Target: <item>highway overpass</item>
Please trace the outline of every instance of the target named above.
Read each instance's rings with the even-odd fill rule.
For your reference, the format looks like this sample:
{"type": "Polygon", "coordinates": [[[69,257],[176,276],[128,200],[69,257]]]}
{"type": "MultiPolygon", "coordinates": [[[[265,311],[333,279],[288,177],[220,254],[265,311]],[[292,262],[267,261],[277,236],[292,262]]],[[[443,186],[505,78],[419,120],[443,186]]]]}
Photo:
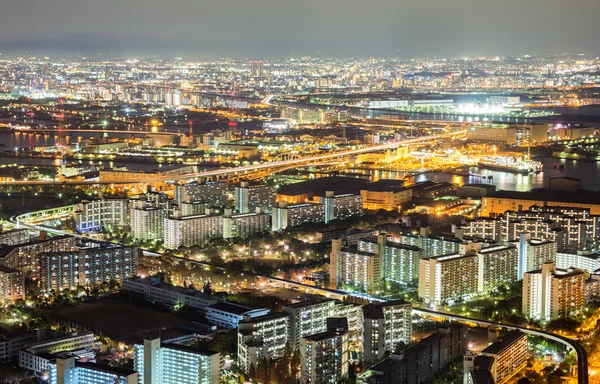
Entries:
{"type": "Polygon", "coordinates": [[[301,166],[305,164],[316,163],[324,160],[337,159],[343,157],[398,148],[398,147],[407,145],[424,143],[430,141],[445,139],[464,134],[467,130],[461,130],[446,134],[431,135],[417,138],[412,138],[394,142],[347,150],[321,154],[272,162],[229,168],[179,175],[160,176],[155,178],[147,179],[141,179],[137,178],[129,179],[122,179],[95,181],[87,180],[67,180],[60,182],[53,180],[39,180],[25,181],[21,180],[11,181],[6,181],[0,184],[9,185],[95,185],[128,184],[146,184],[166,182],[189,181],[196,179],[219,179],[224,178],[229,175],[237,175],[242,176],[246,173],[272,168],[279,168],[289,166],[301,166]]]}
{"type": "Polygon", "coordinates": [[[587,353],[583,346],[575,340],[552,333],[520,326],[479,319],[462,316],[453,314],[415,307],[412,313],[422,316],[428,316],[447,319],[453,321],[467,322],[476,324],[485,327],[494,325],[509,330],[518,330],[528,334],[541,337],[563,344],[569,349],[574,350],[577,356],[578,380],[578,384],[588,384],[589,382],[587,353]]]}

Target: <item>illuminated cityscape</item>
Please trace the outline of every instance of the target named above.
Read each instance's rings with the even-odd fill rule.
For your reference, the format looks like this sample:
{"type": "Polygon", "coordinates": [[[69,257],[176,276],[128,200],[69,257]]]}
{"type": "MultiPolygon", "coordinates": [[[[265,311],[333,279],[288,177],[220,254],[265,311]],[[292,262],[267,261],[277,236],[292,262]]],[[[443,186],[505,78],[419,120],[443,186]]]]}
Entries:
{"type": "Polygon", "coordinates": [[[20,3],[0,6],[0,384],[337,384],[485,384],[600,383],[600,58],[597,51],[598,1],[581,0],[581,4],[477,4],[459,0],[455,8],[418,2],[369,6],[353,0],[287,5],[268,0],[231,5],[125,1],[121,4],[67,4],[66,0],[52,0],[30,8],[20,3]]]}

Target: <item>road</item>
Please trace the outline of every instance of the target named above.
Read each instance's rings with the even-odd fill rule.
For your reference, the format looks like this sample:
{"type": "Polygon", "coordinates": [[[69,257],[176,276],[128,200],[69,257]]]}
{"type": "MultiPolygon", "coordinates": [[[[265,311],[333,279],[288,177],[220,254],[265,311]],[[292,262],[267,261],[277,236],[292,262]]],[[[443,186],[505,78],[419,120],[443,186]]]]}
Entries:
{"type": "Polygon", "coordinates": [[[430,141],[445,139],[466,133],[466,129],[446,134],[431,135],[417,138],[407,139],[395,142],[354,149],[286,160],[229,168],[179,175],[160,176],[155,178],[142,180],[138,179],[133,179],[93,181],[83,180],[84,181],[70,180],[59,182],[52,180],[37,180],[25,181],[21,180],[7,181],[1,184],[8,185],[99,185],[124,184],[143,184],[182,181],[186,180],[219,178],[231,174],[242,174],[268,168],[291,166],[298,165],[349,156],[398,148],[398,147],[413,144],[417,144],[430,141]]]}
{"type": "Polygon", "coordinates": [[[582,345],[576,341],[553,333],[532,329],[525,327],[473,318],[442,312],[435,311],[421,308],[413,308],[413,314],[424,316],[431,316],[445,318],[449,320],[469,322],[484,326],[489,326],[493,325],[511,330],[519,330],[528,334],[541,337],[558,342],[574,350],[577,356],[578,380],[578,384],[589,384],[588,363],[587,353],[582,345]]]}
{"type": "MultiPolygon", "coordinates": [[[[589,384],[588,361],[587,353],[583,347],[576,341],[553,333],[510,324],[501,323],[426,309],[418,307],[413,307],[413,314],[424,316],[430,316],[439,317],[455,321],[462,321],[472,323],[483,326],[489,326],[493,325],[512,330],[519,330],[528,334],[538,336],[558,342],[574,350],[577,356],[578,376],[578,384],[589,384]]],[[[74,235],[66,231],[48,228],[32,224],[29,224],[25,221],[27,217],[35,217],[39,214],[44,213],[53,216],[61,214],[65,214],[74,210],[76,206],[68,206],[33,212],[8,219],[19,227],[24,227],[37,230],[43,230],[56,235],[70,235],[81,239],[90,240],[95,240],[85,235],[74,235]]],[[[274,283],[287,287],[302,289],[310,293],[320,294],[327,297],[343,300],[345,296],[351,295],[346,292],[324,288],[316,287],[289,280],[246,272],[257,277],[265,278],[274,283]]],[[[163,257],[167,257],[204,266],[214,267],[208,263],[200,261],[171,256],[162,255],[163,257]]],[[[360,297],[374,301],[387,301],[385,299],[364,295],[360,297]]],[[[145,255],[157,256],[161,256],[160,252],[144,251],[145,255]]]]}

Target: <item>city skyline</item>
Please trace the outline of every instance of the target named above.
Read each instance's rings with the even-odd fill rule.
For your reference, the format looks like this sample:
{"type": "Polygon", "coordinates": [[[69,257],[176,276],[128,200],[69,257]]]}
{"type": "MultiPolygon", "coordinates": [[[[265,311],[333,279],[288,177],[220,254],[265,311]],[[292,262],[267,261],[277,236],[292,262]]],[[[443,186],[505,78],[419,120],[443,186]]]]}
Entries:
{"type": "Polygon", "coordinates": [[[265,0],[249,2],[231,1],[205,4],[183,0],[167,3],[130,0],[124,3],[111,1],[98,4],[65,0],[53,0],[40,4],[27,1],[3,5],[0,27],[0,53],[22,52],[59,53],[96,53],[122,55],[157,54],[202,57],[289,57],[309,55],[320,57],[379,56],[400,58],[449,56],[503,56],[536,52],[549,53],[566,52],[596,54],[598,50],[595,38],[600,32],[595,20],[600,14],[600,5],[594,0],[580,0],[576,8],[564,2],[534,0],[524,4],[514,1],[483,4],[470,0],[462,0],[451,4],[432,0],[424,2],[408,1],[401,4],[381,0],[373,4],[352,0],[343,2],[336,0],[322,3],[311,0],[298,3],[282,3],[265,0]]]}

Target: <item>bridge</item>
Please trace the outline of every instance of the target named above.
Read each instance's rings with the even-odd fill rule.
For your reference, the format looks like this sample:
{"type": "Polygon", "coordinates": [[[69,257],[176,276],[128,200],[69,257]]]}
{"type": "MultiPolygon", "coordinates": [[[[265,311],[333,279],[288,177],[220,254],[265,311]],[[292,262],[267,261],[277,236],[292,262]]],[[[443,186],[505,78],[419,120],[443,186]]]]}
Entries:
{"type": "Polygon", "coordinates": [[[454,321],[473,323],[484,327],[493,326],[497,326],[509,330],[517,330],[530,335],[542,337],[562,344],[571,350],[574,350],[577,356],[577,375],[578,384],[589,384],[588,361],[587,352],[578,341],[549,332],[533,329],[526,327],[473,318],[421,308],[413,308],[413,314],[423,316],[443,318],[454,321]]]}
{"type": "Polygon", "coordinates": [[[39,185],[53,185],[57,184],[66,185],[93,185],[144,184],[161,183],[181,181],[204,180],[217,180],[226,178],[229,175],[242,176],[251,172],[272,168],[277,168],[295,165],[300,166],[307,164],[316,163],[324,160],[335,159],[366,153],[398,148],[398,147],[413,144],[419,144],[431,141],[446,139],[466,133],[466,130],[460,130],[445,134],[438,134],[402,140],[390,143],[375,145],[371,146],[296,158],[292,156],[288,159],[252,165],[220,169],[180,175],[166,175],[154,177],[146,179],[139,178],[123,179],[108,179],[99,181],[91,180],[66,180],[58,183],[54,180],[35,180],[27,181],[21,180],[9,181],[5,181],[3,185],[22,185],[26,186],[39,185]]]}

